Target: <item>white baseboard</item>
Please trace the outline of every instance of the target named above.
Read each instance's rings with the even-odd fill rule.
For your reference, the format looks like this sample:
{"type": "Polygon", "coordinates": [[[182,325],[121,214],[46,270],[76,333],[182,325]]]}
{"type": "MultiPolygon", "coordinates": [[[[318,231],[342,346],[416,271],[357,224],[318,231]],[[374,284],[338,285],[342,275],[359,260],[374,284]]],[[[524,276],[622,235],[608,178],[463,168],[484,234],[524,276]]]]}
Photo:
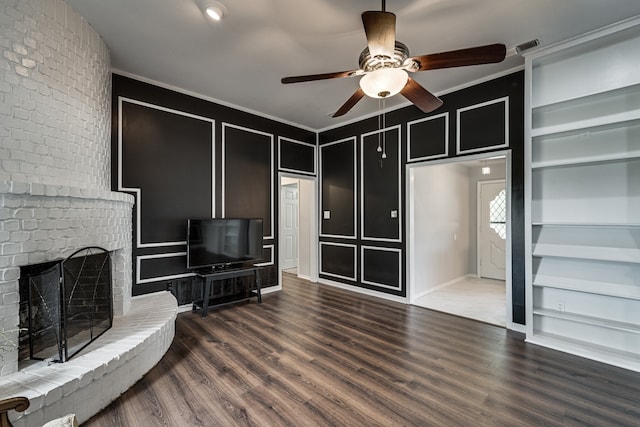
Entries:
{"type": "Polygon", "coordinates": [[[358,293],[376,297],[394,302],[407,303],[407,299],[403,297],[392,295],[368,289],[329,280],[323,278],[319,278],[317,283],[319,283],[351,291],[358,293]]]}
{"type": "Polygon", "coordinates": [[[414,296],[412,296],[411,301],[412,302],[431,293],[446,287],[454,284],[468,278],[477,278],[477,275],[473,274],[465,274],[467,275],[460,276],[449,281],[439,284],[432,288],[426,290],[414,296]]]}

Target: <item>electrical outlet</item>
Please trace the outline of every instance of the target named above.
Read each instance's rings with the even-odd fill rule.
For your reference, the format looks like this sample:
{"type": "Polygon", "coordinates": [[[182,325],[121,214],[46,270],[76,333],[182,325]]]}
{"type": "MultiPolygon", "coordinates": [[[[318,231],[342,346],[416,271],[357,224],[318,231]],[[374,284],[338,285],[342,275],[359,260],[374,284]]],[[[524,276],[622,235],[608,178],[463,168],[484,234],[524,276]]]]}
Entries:
{"type": "Polygon", "coordinates": [[[330,219],[330,212],[329,210],[325,210],[324,212],[323,210],[323,219],[330,219]]]}
{"type": "Polygon", "coordinates": [[[391,210],[391,218],[397,218],[398,216],[398,211],[396,210],[391,210]]]}

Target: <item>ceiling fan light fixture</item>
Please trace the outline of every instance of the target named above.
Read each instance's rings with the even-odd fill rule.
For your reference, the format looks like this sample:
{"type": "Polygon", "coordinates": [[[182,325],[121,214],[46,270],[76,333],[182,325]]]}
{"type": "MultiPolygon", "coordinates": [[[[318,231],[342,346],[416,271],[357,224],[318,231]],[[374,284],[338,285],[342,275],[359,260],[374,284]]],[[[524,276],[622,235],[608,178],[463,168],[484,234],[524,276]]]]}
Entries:
{"type": "Polygon", "coordinates": [[[396,95],[403,89],[406,84],[409,76],[405,70],[397,68],[382,68],[368,73],[361,78],[359,83],[361,88],[366,95],[373,98],[387,98],[396,95]]]}

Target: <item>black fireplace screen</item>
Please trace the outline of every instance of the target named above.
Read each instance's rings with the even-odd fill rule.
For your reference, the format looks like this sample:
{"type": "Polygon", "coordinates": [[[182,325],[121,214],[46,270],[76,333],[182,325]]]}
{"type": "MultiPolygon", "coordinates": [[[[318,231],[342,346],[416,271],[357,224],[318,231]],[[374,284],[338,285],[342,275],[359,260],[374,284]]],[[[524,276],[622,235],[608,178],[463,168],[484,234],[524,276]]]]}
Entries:
{"type": "Polygon", "coordinates": [[[112,318],[111,264],[109,252],[99,247],[89,247],[77,251],[65,260],[23,267],[21,271],[20,288],[21,299],[20,312],[20,359],[51,360],[57,362],[64,362],[72,357],[112,326],[112,318]]]}

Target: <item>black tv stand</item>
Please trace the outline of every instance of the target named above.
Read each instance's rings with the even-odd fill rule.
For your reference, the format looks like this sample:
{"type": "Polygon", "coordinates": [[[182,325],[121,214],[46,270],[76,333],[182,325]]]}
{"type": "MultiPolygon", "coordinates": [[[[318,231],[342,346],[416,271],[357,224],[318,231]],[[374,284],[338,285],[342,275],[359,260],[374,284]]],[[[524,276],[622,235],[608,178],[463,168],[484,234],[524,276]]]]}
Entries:
{"type": "Polygon", "coordinates": [[[261,279],[262,267],[251,265],[229,265],[222,268],[217,268],[198,270],[193,271],[197,278],[192,291],[193,311],[196,312],[200,307],[201,316],[205,318],[211,301],[215,305],[220,305],[243,300],[256,295],[258,304],[262,302],[261,293],[261,279]],[[248,289],[244,294],[245,298],[238,298],[234,295],[220,296],[216,297],[217,293],[213,292],[215,287],[215,282],[249,276],[253,276],[253,284],[255,284],[255,289],[248,289]],[[199,290],[201,298],[197,296],[199,290]]]}

